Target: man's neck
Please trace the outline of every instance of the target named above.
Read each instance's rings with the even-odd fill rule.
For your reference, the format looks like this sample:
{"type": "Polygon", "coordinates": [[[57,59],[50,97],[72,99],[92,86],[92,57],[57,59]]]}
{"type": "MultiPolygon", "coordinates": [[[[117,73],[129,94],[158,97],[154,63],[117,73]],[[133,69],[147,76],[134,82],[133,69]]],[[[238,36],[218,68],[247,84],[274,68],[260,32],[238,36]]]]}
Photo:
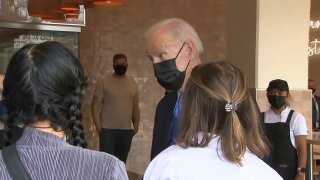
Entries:
{"type": "Polygon", "coordinates": [[[180,92],[184,92],[187,82],[191,74],[193,68],[198,65],[201,64],[201,60],[200,60],[199,56],[195,56],[197,57],[191,60],[188,69],[187,67],[185,78],[182,86],[179,90],[180,92]]]}
{"type": "Polygon", "coordinates": [[[113,73],[113,76],[116,78],[125,78],[126,76],[126,74],[121,75],[115,74],[117,73],[113,73]]]}
{"type": "Polygon", "coordinates": [[[282,111],[284,111],[286,108],[286,106],[284,106],[279,109],[277,109],[273,107],[271,107],[271,109],[276,115],[280,115],[282,111]]]}

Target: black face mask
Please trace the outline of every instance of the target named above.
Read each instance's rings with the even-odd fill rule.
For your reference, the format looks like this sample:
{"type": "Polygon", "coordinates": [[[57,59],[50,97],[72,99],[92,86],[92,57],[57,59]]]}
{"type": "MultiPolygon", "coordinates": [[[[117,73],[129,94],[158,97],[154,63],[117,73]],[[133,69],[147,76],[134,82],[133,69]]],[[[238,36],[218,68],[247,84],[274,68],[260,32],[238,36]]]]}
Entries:
{"type": "Polygon", "coordinates": [[[279,109],[284,106],[286,102],[285,100],[285,96],[281,96],[273,95],[272,96],[268,96],[268,100],[272,107],[277,108],[275,109],[279,109]]]}
{"type": "Polygon", "coordinates": [[[175,58],[170,59],[157,63],[153,64],[154,68],[155,75],[158,81],[161,86],[168,90],[179,90],[183,84],[185,77],[187,67],[188,68],[190,61],[190,59],[187,66],[185,70],[182,72],[178,70],[176,64],[176,60],[182,49],[185,43],[184,43],[178,53],[175,58]]]}
{"type": "Polygon", "coordinates": [[[125,74],[127,69],[127,66],[125,65],[114,65],[113,67],[116,74],[120,76],[125,74]]]}

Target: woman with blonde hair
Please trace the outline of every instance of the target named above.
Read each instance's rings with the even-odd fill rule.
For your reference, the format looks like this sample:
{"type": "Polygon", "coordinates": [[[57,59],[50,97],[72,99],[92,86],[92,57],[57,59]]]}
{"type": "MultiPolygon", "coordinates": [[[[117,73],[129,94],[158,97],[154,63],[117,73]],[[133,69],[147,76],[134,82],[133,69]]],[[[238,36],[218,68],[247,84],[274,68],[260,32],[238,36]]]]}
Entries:
{"type": "Polygon", "coordinates": [[[160,154],[151,162],[146,171],[144,179],[199,179],[203,180],[210,179],[230,179],[275,180],[282,179],[278,174],[258,157],[262,157],[268,154],[269,150],[265,137],[262,132],[260,120],[260,114],[256,104],[249,94],[243,74],[237,67],[225,61],[220,61],[200,65],[193,69],[185,91],[184,98],[182,122],[182,130],[176,145],[171,146],[160,154]]]}

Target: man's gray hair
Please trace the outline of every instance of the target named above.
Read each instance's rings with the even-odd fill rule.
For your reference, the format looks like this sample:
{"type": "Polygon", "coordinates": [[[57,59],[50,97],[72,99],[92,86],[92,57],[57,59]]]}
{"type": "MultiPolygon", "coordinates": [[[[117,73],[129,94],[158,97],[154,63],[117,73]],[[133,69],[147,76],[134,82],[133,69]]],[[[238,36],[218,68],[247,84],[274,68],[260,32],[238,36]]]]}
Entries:
{"type": "Polygon", "coordinates": [[[182,43],[189,39],[190,39],[195,42],[195,43],[198,53],[202,53],[203,51],[203,46],[201,41],[197,33],[193,27],[190,24],[183,20],[178,18],[167,18],[169,19],[164,19],[149,28],[145,35],[147,37],[153,32],[159,29],[164,28],[170,32],[171,32],[176,41],[182,43]]]}

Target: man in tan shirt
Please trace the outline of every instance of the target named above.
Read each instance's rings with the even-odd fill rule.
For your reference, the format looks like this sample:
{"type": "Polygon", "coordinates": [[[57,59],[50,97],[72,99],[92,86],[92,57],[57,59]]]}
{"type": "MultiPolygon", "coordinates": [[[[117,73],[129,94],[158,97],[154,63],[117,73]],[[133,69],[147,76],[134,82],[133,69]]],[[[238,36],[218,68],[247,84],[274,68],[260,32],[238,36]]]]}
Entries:
{"type": "Polygon", "coordinates": [[[94,122],[99,133],[100,141],[100,151],[106,152],[115,156],[124,162],[126,162],[131,145],[132,137],[137,133],[139,128],[140,112],[138,104],[138,86],[134,79],[125,75],[128,64],[126,56],[123,54],[116,54],[113,59],[113,63],[114,73],[107,75],[97,83],[94,93],[92,105],[92,113],[94,122]]]}

